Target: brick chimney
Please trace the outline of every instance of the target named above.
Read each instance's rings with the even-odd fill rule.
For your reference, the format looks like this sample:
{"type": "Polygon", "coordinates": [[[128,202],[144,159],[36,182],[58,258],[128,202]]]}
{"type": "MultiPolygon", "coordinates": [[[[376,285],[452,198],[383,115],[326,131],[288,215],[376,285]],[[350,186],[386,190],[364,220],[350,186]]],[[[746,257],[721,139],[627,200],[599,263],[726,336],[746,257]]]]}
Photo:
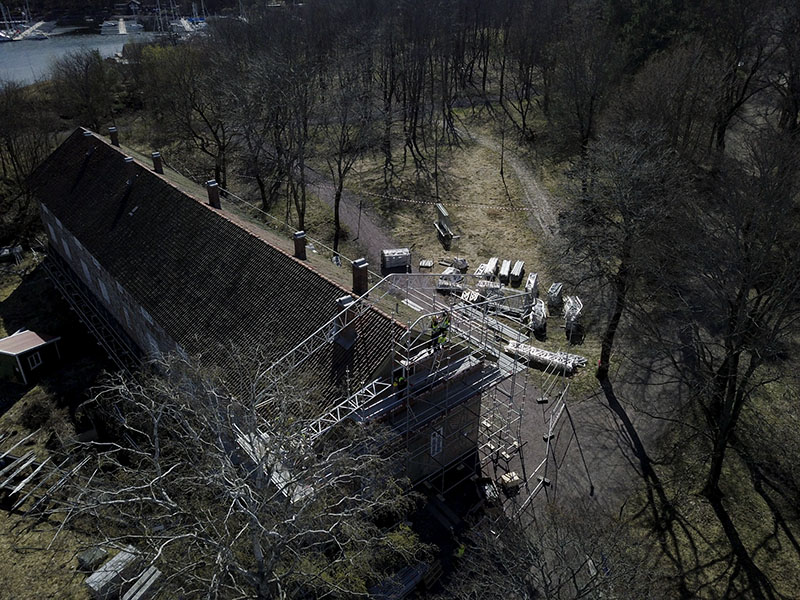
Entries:
{"type": "Polygon", "coordinates": [[[112,145],[118,147],[120,146],[119,139],[118,129],[114,126],[108,127],[108,130],[112,145]]]}
{"type": "Polygon", "coordinates": [[[208,197],[208,204],[216,209],[221,209],[218,183],[213,179],[206,182],[206,185],[208,197]]]}
{"type": "Polygon", "coordinates": [[[127,155],[124,159],[126,176],[127,176],[127,181],[129,185],[132,184],[134,179],[136,175],[136,166],[133,158],[127,155]]]}
{"type": "Polygon", "coordinates": [[[365,258],[359,258],[353,262],[352,266],[353,272],[353,293],[359,296],[366,294],[368,290],[368,264],[365,258]]]}
{"type": "Polygon", "coordinates": [[[307,257],[306,252],[306,235],[304,231],[298,231],[293,234],[294,244],[294,256],[302,260],[306,260],[307,257]]]}
{"type": "Polygon", "coordinates": [[[159,174],[163,174],[163,165],[161,155],[159,151],[153,151],[151,155],[153,163],[153,168],[155,172],[159,174]]]}
{"type": "Polygon", "coordinates": [[[358,311],[355,305],[356,301],[350,296],[343,296],[336,300],[338,310],[343,311],[336,320],[333,326],[333,340],[339,345],[346,350],[350,349],[356,341],[357,335],[355,321],[358,315],[358,311]]]}

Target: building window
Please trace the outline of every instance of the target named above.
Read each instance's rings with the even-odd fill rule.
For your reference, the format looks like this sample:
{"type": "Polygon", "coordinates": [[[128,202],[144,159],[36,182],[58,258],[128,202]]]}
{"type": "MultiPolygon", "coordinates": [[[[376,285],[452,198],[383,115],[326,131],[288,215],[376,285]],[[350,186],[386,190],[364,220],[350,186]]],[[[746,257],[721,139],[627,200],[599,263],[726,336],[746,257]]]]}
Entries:
{"type": "Polygon", "coordinates": [[[106,302],[106,303],[110,303],[110,298],[108,292],[108,291],[105,285],[102,281],[98,281],[102,295],[106,302]]]}
{"type": "Polygon", "coordinates": [[[68,259],[72,259],[72,254],[66,239],[62,238],[61,243],[62,241],[62,246],[68,259]]]}
{"type": "Polygon", "coordinates": [[[28,364],[31,370],[35,369],[42,364],[42,360],[39,352],[36,352],[28,356],[28,364]]]}
{"type": "Polygon", "coordinates": [[[430,446],[430,452],[431,456],[436,456],[442,452],[443,446],[443,427],[440,426],[432,431],[431,435],[430,446]]]}
{"type": "Polygon", "coordinates": [[[81,261],[81,265],[86,278],[87,282],[91,282],[92,280],[90,272],[86,264],[82,259],[81,261]]]}
{"type": "Polygon", "coordinates": [[[52,224],[47,223],[49,224],[47,226],[50,233],[50,236],[53,241],[53,242],[57,241],[57,236],[54,229],[52,225],[52,224]]]}
{"type": "Polygon", "coordinates": [[[160,352],[159,346],[155,338],[149,333],[147,333],[147,338],[148,344],[150,348],[150,353],[155,356],[160,352]]]}

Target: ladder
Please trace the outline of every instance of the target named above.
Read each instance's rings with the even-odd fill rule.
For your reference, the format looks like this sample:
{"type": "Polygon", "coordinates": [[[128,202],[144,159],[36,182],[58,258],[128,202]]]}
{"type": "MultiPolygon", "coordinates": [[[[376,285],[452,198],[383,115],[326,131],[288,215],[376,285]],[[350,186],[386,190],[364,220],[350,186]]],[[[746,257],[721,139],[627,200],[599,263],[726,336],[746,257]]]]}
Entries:
{"type": "Polygon", "coordinates": [[[133,343],[125,339],[120,333],[117,326],[113,325],[103,314],[105,309],[97,305],[97,301],[91,298],[73,278],[68,272],[69,268],[61,265],[57,259],[50,257],[41,263],[47,274],[58,290],[86,326],[108,353],[117,366],[123,370],[127,370],[140,362],[140,353],[133,343]]]}

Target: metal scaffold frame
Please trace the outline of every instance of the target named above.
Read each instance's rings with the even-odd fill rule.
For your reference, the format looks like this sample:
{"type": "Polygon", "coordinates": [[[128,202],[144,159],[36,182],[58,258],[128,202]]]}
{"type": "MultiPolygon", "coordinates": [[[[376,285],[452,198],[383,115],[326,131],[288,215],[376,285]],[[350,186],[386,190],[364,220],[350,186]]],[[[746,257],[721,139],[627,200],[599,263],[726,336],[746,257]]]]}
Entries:
{"type": "MultiPolygon", "coordinates": [[[[534,292],[507,288],[501,293],[481,295],[479,283],[487,278],[461,274],[457,282],[443,281],[439,274],[393,274],[383,278],[347,309],[347,318],[354,322],[372,308],[392,313],[395,318],[406,317],[406,330],[394,341],[391,359],[391,372],[356,390],[308,425],[308,441],[313,444],[343,421],[387,420],[396,434],[392,443],[404,445],[408,467],[427,461],[439,467],[416,481],[443,493],[469,478],[486,474],[491,466],[495,477],[517,468],[522,471],[521,484],[528,494],[525,504],[549,484],[548,471],[554,434],[567,403],[569,370],[554,361],[541,370],[530,369],[522,353],[509,353],[515,344],[529,344],[532,331],[525,319],[535,297],[534,292]],[[532,397],[541,405],[544,457],[531,472],[526,468],[523,448],[532,440],[522,439],[526,400],[532,397]],[[441,432],[441,440],[421,445],[416,433],[427,424],[441,432]],[[433,318],[449,320],[446,343],[439,345],[432,330],[433,318]],[[464,469],[461,478],[448,474],[449,469],[464,462],[472,455],[476,456],[475,469],[464,469]],[[461,427],[465,410],[479,424],[476,431],[468,431],[461,427]],[[455,454],[435,452],[432,444],[465,449],[455,454]],[[390,418],[402,413],[402,420],[390,418]],[[465,437],[476,443],[465,444],[465,437]]],[[[323,334],[346,316],[344,310],[283,358],[280,378],[286,377],[330,339],[323,334]]],[[[549,354],[573,362],[581,357],[560,352],[549,354]]]]}

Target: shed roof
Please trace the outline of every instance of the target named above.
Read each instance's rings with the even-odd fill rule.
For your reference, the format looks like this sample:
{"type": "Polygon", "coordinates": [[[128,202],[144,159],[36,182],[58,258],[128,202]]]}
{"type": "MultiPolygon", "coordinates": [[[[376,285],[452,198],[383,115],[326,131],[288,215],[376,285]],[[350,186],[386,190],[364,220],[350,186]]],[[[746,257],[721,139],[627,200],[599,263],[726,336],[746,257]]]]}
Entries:
{"type": "MultiPolygon", "coordinates": [[[[166,178],[135,162],[134,182],[129,186],[123,151],[95,135],[87,135],[79,128],[41,165],[32,178],[32,186],[38,198],[183,349],[223,368],[225,347],[264,348],[280,355],[290,350],[340,312],[335,299],[350,293],[297,259],[268,243],[253,226],[228,213],[213,209],[206,202],[175,187],[166,178]]],[[[372,307],[357,323],[358,341],[347,351],[334,343],[320,350],[306,366],[319,382],[324,396],[331,400],[338,395],[347,378],[352,386],[367,380],[390,352],[393,337],[403,326],[372,307]]]]}
{"type": "Polygon", "coordinates": [[[17,355],[23,353],[59,340],[59,337],[38,334],[32,331],[24,330],[7,337],[0,339],[0,354],[17,355]]]}

